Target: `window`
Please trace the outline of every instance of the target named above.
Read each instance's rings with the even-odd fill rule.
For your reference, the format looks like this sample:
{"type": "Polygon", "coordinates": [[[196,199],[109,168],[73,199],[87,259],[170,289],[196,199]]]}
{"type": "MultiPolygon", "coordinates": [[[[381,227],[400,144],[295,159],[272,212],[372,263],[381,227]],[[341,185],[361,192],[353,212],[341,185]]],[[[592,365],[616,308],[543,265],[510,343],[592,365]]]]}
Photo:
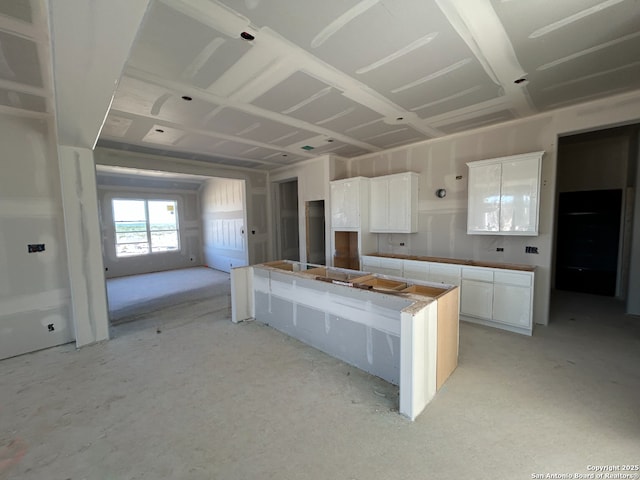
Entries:
{"type": "Polygon", "coordinates": [[[117,199],[112,200],[115,231],[115,244],[117,257],[124,257],[179,250],[179,234],[177,214],[177,202],[172,200],[117,199]]]}

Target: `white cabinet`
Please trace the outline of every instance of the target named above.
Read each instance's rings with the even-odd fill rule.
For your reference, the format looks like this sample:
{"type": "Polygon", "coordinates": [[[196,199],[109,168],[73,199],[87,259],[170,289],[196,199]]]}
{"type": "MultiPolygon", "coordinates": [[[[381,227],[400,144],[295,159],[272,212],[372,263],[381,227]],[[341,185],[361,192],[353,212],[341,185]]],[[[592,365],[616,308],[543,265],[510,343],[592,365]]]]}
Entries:
{"type": "Polygon", "coordinates": [[[494,271],[492,269],[479,267],[462,267],[462,273],[461,286],[460,313],[466,315],[489,320],[492,318],[493,306],[494,271]]]}
{"type": "Polygon", "coordinates": [[[428,280],[432,282],[454,285],[460,286],[461,267],[457,265],[447,264],[435,262],[429,262],[429,276],[428,280]]]}
{"type": "Polygon", "coordinates": [[[460,314],[468,315],[488,320],[492,318],[493,306],[493,283],[462,279],[461,285],[460,314]]]}
{"type": "Polygon", "coordinates": [[[418,231],[418,173],[406,172],[386,176],[371,178],[371,187],[370,231],[376,233],[414,233],[418,231]]]}
{"type": "Polygon", "coordinates": [[[424,261],[415,260],[411,260],[405,259],[403,262],[403,277],[410,279],[426,281],[430,280],[429,279],[429,263],[424,261]]]}
{"type": "Polygon", "coordinates": [[[540,179],[543,151],[525,154],[467,163],[469,169],[468,192],[468,211],[467,234],[522,235],[538,235],[540,179]]]}
{"type": "Polygon", "coordinates": [[[370,256],[362,256],[362,270],[367,272],[399,277],[403,277],[403,260],[398,258],[393,258],[370,256]]]}
{"type": "Polygon", "coordinates": [[[362,220],[363,216],[368,217],[369,191],[369,179],[364,177],[355,177],[341,180],[332,181],[330,186],[331,190],[331,228],[335,230],[344,229],[358,229],[362,227],[362,220]]]}
{"type": "Polygon", "coordinates": [[[493,297],[493,320],[499,322],[516,327],[527,329],[530,333],[532,326],[532,300],[533,274],[529,272],[496,272],[495,279],[493,297]]]}

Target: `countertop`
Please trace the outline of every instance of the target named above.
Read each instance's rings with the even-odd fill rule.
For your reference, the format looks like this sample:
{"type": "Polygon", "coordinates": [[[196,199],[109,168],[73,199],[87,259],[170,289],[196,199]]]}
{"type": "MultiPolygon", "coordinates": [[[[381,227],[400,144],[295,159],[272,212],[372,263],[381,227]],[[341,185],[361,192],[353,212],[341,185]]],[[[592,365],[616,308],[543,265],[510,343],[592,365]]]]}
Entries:
{"type": "Polygon", "coordinates": [[[400,254],[378,253],[369,253],[364,256],[371,256],[422,261],[442,263],[457,264],[461,265],[503,269],[525,271],[531,272],[535,270],[535,266],[527,265],[505,263],[477,261],[473,260],[438,257],[409,255],[400,254]]]}

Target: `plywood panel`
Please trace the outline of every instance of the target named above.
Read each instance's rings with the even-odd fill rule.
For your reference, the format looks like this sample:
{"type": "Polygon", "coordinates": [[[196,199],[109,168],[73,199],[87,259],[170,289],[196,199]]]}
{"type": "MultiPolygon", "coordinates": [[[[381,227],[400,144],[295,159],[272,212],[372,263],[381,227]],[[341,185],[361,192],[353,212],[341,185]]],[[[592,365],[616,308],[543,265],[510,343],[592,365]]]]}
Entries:
{"type": "Polygon", "coordinates": [[[436,389],[439,390],[440,388],[456,368],[458,360],[458,342],[459,316],[458,312],[459,296],[459,289],[457,288],[445,295],[438,298],[437,345],[436,389]]]}

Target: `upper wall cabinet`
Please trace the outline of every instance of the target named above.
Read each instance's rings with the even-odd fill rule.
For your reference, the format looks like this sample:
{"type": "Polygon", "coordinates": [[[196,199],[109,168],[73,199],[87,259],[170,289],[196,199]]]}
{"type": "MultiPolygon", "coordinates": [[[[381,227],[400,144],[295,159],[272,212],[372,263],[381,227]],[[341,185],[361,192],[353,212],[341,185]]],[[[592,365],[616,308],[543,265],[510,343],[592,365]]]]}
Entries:
{"type": "Polygon", "coordinates": [[[376,233],[414,233],[418,231],[418,173],[406,172],[386,176],[371,178],[370,231],[376,233]]]}
{"type": "Polygon", "coordinates": [[[524,235],[534,236],[538,234],[540,181],[542,160],[544,151],[467,163],[469,168],[468,187],[468,215],[467,234],[524,235]]]}
{"type": "Polygon", "coordinates": [[[363,226],[362,217],[368,217],[369,185],[369,179],[364,177],[355,177],[346,179],[333,181],[331,183],[331,229],[359,229],[363,226]]]}

